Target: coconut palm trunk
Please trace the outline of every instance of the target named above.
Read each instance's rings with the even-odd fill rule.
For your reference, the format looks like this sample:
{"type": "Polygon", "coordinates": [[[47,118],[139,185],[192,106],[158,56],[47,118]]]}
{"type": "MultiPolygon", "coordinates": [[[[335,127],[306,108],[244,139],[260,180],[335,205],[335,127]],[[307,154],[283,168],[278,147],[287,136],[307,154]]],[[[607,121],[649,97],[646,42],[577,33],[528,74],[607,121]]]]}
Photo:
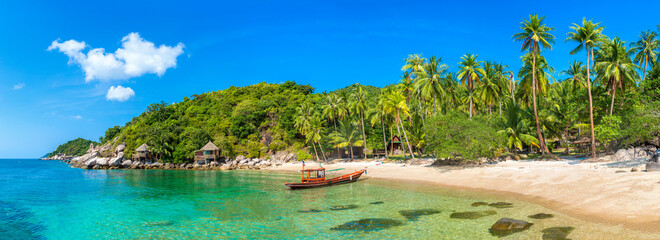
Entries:
{"type": "Polygon", "coordinates": [[[542,154],[545,155],[546,153],[550,156],[553,156],[552,155],[547,148],[546,144],[541,131],[540,124],[538,117],[537,104],[536,95],[537,83],[535,75],[536,75],[536,51],[532,52],[533,56],[532,83],[532,91],[533,103],[535,120],[537,129],[537,133],[539,140],[539,142],[541,145],[542,154]]]}
{"type": "Polygon", "coordinates": [[[327,158],[324,152],[320,143],[318,143],[319,145],[319,149],[320,149],[322,153],[323,158],[327,163],[327,158]]]}
{"type": "Polygon", "coordinates": [[[364,119],[362,111],[360,114],[361,118],[361,123],[363,139],[363,152],[364,158],[366,161],[367,157],[366,152],[367,146],[365,130],[364,125],[364,119]]]}
{"type": "Polygon", "coordinates": [[[320,161],[316,147],[313,141],[312,142],[315,153],[317,161],[320,161]]]}
{"type": "Polygon", "coordinates": [[[589,102],[590,124],[591,139],[591,143],[592,157],[596,157],[595,144],[595,134],[594,127],[593,108],[593,104],[591,88],[590,73],[590,53],[590,49],[589,45],[586,45],[587,55],[587,73],[586,75],[588,91],[589,102]]]}
{"type": "Polygon", "coordinates": [[[408,146],[411,157],[414,161],[415,157],[410,144],[406,133],[405,128],[400,118],[399,112],[397,109],[397,117],[399,120],[400,125],[401,123],[401,127],[403,131],[404,136],[406,140],[406,142],[408,146]]]}
{"type": "Polygon", "coordinates": [[[384,124],[382,116],[382,113],[380,113],[381,126],[383,137],[384,144],[385,156],[388,160],[389,159],[387,147],[388,147],[387,144],[385,133],[384,124]]]}
{"type": "MultiPolygon", "coordinates": [[[[398,115],[397,118],[395,121],[395,125],[396,125],[399,138],[400,138],[401,134],[400,128],[398,123],[399,119],[398,121],[398,115]]],[[[408,159],[407,158],[405,147],[401,147],[404,155],[404,159],[408,159]]],[[[401,139],[400,141],[402,142],[401,139]]],[[[393,147],[393,142],[392,145],[393,147]]]]}
{"type": "Polygon", "coordinates": [[[471,76],[468,76],[468,87],[470,91],[470,96],[469,103],[470,107],[469,110],[469,114],[470,120],[472,119],[473,103],[473,90],[471,82],[472,81],[471,76]]]}

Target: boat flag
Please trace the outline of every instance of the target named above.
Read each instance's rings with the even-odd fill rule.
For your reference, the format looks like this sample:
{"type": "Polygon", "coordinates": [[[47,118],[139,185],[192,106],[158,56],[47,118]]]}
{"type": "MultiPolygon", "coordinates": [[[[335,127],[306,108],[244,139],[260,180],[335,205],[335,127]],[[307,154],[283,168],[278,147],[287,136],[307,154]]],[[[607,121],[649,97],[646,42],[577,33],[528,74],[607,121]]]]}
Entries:
{"type": "Polygon", "coordinates": [[[305,167],[305,163],[303,159],[302,164],[303,169],[305,167]]]}

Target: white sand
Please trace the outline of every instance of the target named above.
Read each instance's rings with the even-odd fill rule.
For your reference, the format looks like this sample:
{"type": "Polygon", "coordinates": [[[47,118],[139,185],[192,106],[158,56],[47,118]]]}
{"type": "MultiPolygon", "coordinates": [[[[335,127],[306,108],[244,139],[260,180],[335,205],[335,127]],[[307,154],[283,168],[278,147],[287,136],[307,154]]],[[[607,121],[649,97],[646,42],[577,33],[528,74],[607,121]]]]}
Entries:
{"type": "MultiPolygon", "coordinates": [[[[399,180],[420,181],[452,188],[470,189],[510,196],[537,203],[554,210],[588,220],[618,224],[637,229],[656,231],[660,225],[660,173],[632,172],[628,169],[618,169],[604,167],[597,163],[584,163],[571,165],[566,161],[547,162],[517,161],[508,161],[488,166],[453,170],[426,166],[406,166],[402,164],[367,162],[324,164],[328,169],[347,168],[340,173],[347,173],[367,167],[368,171],[367,177],[399,180]],[[624,173],[615,173],[616,170],[628,170],[624,173]]],[[[269,169],[274,170],[296,171],[301,169],[301,163],[295,163],[269,169]]],[[[317,163],[307,163],[307,167],[317,167],[317,163]]]]}

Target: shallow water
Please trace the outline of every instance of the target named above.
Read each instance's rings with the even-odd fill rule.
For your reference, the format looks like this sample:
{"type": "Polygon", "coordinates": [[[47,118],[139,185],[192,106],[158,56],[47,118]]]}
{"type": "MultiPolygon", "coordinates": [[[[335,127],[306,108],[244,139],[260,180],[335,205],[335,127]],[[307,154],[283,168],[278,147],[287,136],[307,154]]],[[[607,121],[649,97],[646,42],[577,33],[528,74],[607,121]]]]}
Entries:
{"type": "Polygon", "coordinates": [[[508,236],[503,239],[541,239],[544,229],[555,227],[575,227],[567,237],[575,239],[628,239],[659,238],[655,235],[629,230],[622,227],[593,223],[569,217],[534,204],[481,193],[443,189],[431,185],[368,179],[349,184],[326,188],[293,191],[285,189],[283,182],[297,180],[298,174],[268,171],[177,171],[155,170],[86,170],[70,168],[64,163],[34,160],[0,160],[0,221],[0,239],[122,239],[165,238],[172,239],[193,238],[200,239],[223,238],[326,239],[353,238],[382,239],[406,238],[411,239],[498,239],[489,233],[488,228],[503,216],[535,223],[529,230],[508,236]],[[463,219],[449,218],[452,212],[497,211],[475,219],[463,219]],[[485,205],[473,207],[472,202],[513,202],[513,208],[496,208],[485,205]],[[527,216],[538,213],[554,214],[552,219],[532,219],[527,216]]]}

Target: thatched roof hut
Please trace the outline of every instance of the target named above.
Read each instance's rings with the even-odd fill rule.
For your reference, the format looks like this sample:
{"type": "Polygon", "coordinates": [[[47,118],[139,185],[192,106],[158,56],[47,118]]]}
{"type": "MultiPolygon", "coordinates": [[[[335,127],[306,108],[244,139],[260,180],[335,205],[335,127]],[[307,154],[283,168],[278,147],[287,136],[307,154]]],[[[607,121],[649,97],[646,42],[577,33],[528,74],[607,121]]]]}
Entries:
{"type": "Polygon", "coordinates": [[[210,141],[199,150],[204,151],[213,151],[220,150],[219,148],[210,141]]]}
{"type": "Polygon", "coordinates": [[[143,144],[136,149],[136,152],[148,152],[149,150],[148,151],[149,146],[145,143],[146,144],[143,144]]]}

